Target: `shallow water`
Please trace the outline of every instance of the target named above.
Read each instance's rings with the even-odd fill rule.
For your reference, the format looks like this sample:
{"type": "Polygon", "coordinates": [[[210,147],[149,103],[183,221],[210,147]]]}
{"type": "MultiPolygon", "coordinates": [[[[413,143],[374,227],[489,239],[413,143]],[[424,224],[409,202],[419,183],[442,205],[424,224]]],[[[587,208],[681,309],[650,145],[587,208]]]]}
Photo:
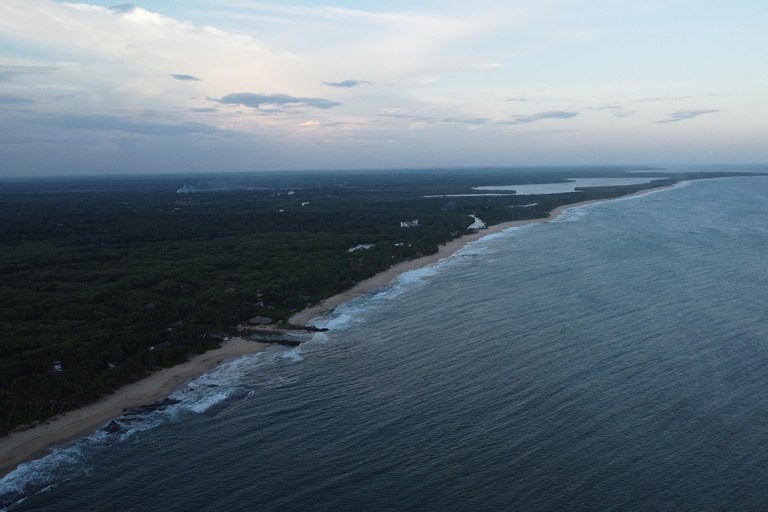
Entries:
{"type": "Polygon", "coordinates": [[[624,186],[629,185],[642,184],[651,182],[654,178],[578,178],[569,180],[565,183],[556,183],[521,185],[478,186],[473,188],[475,190],[487,191],[514,190],[517,195],[550,194],[574,192],[578,187],[624,186]]]}
{"type": "Polygon", "coordinates": [[[183,401],[113,437],[101,433],[55,455],[20,468],[0,483],[0,496],[9,501],[28,495],[11,510],[468,510],[762,510],[768,498],[768,401],[764,392],[768,376],[768,262],[768,178],[741,178],[698,182],[641,196],[573,208],[556,220],[515,229],[480,240],[441,264],[402,275],[392,285],[342,306],[320,323],[330,328],[296,349],[277,348],[222,366],[176,395],[183,401]]]}

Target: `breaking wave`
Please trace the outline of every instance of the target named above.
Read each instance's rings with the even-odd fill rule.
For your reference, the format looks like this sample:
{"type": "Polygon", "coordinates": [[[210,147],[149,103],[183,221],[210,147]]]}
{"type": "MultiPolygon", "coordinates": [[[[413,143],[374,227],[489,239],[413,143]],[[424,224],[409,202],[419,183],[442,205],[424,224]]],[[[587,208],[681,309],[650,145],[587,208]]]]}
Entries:
{"type": "Polygon", "coordinates": [[[290,364],[302,360],[300,347],[289,349],[282,347],[275,347],[265,352],[243,356],[233,361],[223,364],[191,381],[183,388],[177,390],[168,397],[150,405],[128,409],[120,416],[111,420],[93,434],[78,439],[71,444],[52,448],[49,455],[20,465],[0,481],[0,512],[5,512],[9,507],[22,501],[32,495],[40,493],[72,477],[87,475],[90,469],[88,461],[113,444],[123,442],[141,432],[153,429],[164,423],[182,420],[190,415],[203,414],[213,416],[226,408],[230,401],[246,398],[254,393],[254,375],[258,375],[260,364],[290,364]]]}

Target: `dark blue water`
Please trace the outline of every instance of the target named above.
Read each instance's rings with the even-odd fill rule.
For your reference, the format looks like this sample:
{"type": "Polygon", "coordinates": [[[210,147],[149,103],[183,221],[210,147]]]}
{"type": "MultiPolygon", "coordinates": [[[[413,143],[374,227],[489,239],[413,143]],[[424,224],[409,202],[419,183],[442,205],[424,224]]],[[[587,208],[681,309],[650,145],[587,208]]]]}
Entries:
{"type": "Polygon", "coordinates": [[[135,430],[115,438],[102,434],[10,474],[0,486],[5,495],[45,488],[14,506],[11,510],[179,510],[765,510],[768,497],[768,178],[740,178],[699,182],[638,197],[574,208],[557,220],[488,237],[443,264],[402,276],[392,287],[339,308],[325,323],[332,329],[294,350],[279,348],[219,368],[179,395],[184,402],[152,417],[135,430]]]}

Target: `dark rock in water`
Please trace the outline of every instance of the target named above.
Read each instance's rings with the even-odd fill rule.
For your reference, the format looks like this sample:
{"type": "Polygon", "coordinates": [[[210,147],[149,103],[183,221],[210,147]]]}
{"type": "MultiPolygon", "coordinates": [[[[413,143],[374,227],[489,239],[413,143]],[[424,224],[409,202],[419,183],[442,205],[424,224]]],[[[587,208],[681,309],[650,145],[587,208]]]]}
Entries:
{"type": "Polygon", "coordinates": [[[232,399],[242,399],[248,396],[251,391],[252,390],[244,388],[240,388],[232,392],[232,393],[229,398],[232,399]]]}
{"type": "Polygon", "coordinates": [[[280,345],[292,347],[296,347],[300,346],[302,342],[301,341],[284,339],[277,339],[279,340],[274,340],[270,342],[273,343],[278,344],[280,345]]]}
{"type": "Polygon", "coordinates": [[[171,405],[180,403],[180,400],[168,398],[166,398],[149,405],[141,406],[124,409],[124,413],[129,414],[144,414],[164,409],[171,405]]]}
{"type": "Polygon", "coordinates": [[[180,403],[180,400],[170,398],[166,398],[149,405],[127,408],[123,410],[123,415],[116,419],[112,420],[104,426],[101,430],[113,434],[126,431],[132,428],[135,423],[144,421],[149,414],[157,411],[161,411],[172,405],[180,403]]]}
{"type": "Polygon", "coordinates": [[[166,398],[149,405],[127,408],[123,410],[123,415],[108,422],[101,430],[111,434],[123,433],[128,431],[147,419],[147,416],[154,412],[163,410],[172,405],[180,403],[180,400],[170,398],[166,398]]]}
{"type": "Polygon", "coordinates": [[[252,337],[248,339],[250,341],[268,344],[275,344],[292,347],[296,347],[301,345],[301,341],[282,338],[256,338],[252,337]]]}
{"type": "Polygon", "coordinates": [[[228,393],[226,399],[214,404],[204,411],[202,413],[203,415],[211,417],[216,416],[228,408],[233,401],[246,398],[250,394],[250,389],[244,388],[238,388],[228,393]]]}
{"type": "Polygon", "coordinates": [[[327,328],[321,328],[313,326],[299,326],[287,323],[276,326],[277,329],[282,330],[294,330],[310,332],[326,332],[330,330],[327,328]]]}
{"type": "Polygon", "coordinates": [[[111,420],[108,424],[103,427],[102,430],[105,431],[109,433],[116,433],[123,429],[123,427],[118,423],[114,420],[111,420]]]}
{"type": "Polygon", "coordinates": [[[165,408],[171,405],[175,405],[176,404],[181,403],[181,400],[169,398],[165,398],[152,405],[158,406],[156,407],[159,408],[165,408]]]}

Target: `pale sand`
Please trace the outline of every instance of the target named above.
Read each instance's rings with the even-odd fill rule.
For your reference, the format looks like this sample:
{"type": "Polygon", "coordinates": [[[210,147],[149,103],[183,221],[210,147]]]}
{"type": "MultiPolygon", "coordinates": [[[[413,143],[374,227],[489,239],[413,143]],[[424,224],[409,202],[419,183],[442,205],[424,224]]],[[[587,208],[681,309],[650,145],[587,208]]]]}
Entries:
{"type": "Polygon", "coordinates": [[[90,434],[107,421],[121,415],[125,408],[147,405],[169,395],[179,386],[189,379],[196,377],[210,370],[225,360],[264,351],[272,345],[246,341],[240,338],[234,338],[222,344],[222,348],[194,356],[187,362],[153,373],[148,377],[132,384],[127,385],[99,401],[48,420],[43,424],[26,431],[14,433],[0,439],[0,478],[12,471],[21,463],[45,456],[50,447],[68,440],[90,434]]]}
{"type": "MultiPolygon", "coordinates": [[[[549,217],[508,222],[491,226],[487,228],[451,241],[438,247],[438,253],[413,260],[399,263],[380,273],[373,276],[342,292],[323,301],[322,303],[298,312],[289,319],[290,325],[305,326],[312,320],[322,316],[341,304],[358,297],[376,288],[386,285],[403,273],[436,263],[454,254],[468,244],[486,236],[497,233],[510,228],[549,221],[559,216],[563,210],[574,207],[598,202],[615,200],[619,198],[611,198],[575,203],[561,206],[551,211],[549,217]]],[[[644,194],[650,192],[673,187],[673,185],[644,190],[636,193],[619,197],[626,198],[644,194]]]]}

